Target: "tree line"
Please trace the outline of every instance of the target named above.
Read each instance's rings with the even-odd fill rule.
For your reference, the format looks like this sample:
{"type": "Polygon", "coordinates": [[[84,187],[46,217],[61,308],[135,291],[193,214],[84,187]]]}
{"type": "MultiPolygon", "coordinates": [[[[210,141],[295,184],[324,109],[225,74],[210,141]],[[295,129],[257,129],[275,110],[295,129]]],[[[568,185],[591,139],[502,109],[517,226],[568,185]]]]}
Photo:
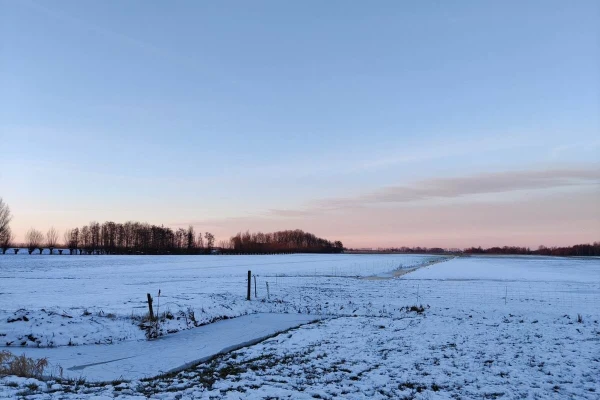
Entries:
{"type": "Polygon", "coordinates": [[[465,249],[463,253],[470,254],[490,254],[525,255],[563,256],[600,256],[600,242],[594,242],[591,244],[579,244],[571,246],[557,247],[552,247],[540,246],[535,250],[531,250],[530,248],[509,246],[499,247],[493,247],[484,249],[480,247],[473,247],[465,249]]]}
{"type": "Polygon", "coordinates": [[[348,249],[347,253],[390,253],[413,254],[451,254],[455,255],[466,254],[481,254],[504,255],[533,255],[556,256],[600,256],[600,242],[595,242],[592,244],[580,244],[572,246],[560,247],[553,247],[539,246],[537,250],[533,250],[527,247],[509,246],[484,248],[480,247],[472,247],[463,249],[455,248],[446,249],[437,247],[427,248],[429,247],[394,247],[371,249],[348,249]]]}
{"type": "Polygon", "coordinates": [[[70,254],[202,254],[211,253],[215,245],[215,236],[209,232],[196,232],[192,226],[175,230],[167,227],[132,221],[124,223],[117,223],[108,221],[101,224],[97,222],[92,222],[79,228],[69,229],[65,231],[60,242],[58,233],[54,228],[50,228],[46,234],[32,228],[26,233],[24,246],[31,255],[36,250],[50,249],[51,254],[58,246],[67,249],[70,254]]]}
{"type": "Polygon", "coordinates": [[[244,233],[238,233],[234,236],[230,238],[229,245],[221,251],[228,253],[274,253],[283,252],[306,253],[341,253],[344,249],[342,242],[338,240],[333,242],[316,236],[316,235],[298,229],[296,230],[290,230],[278,231],[271,233],[264,233],[260,232],[252,233],[248,231],[244,233]]]}
{"type": "MultiPolygon", "coordinates": [[[[122,224],[108,221],[103,223],[93,222],[80,228],[68,229],[64,233],[61,241],[57,230],[52,227],[44,235],[41,231],[32,228],[26,233],[24,246],[30,255],[37,250],[41,254],[46,248],[52,254],[56,248],[61,255],[66,248],[70,254],[148,254],[153,255],[176,254],[211,254],[215,249],[224,254],[257,253],[279,253],[283,252],[306,253],[340,253],[344,248],[340,241],[333,242],[317,237],[313,234],[297,230],[282,231],[271,233],[239,233],[226,241],[221,241],[216,248],[214,235],[209,232],[195,232],[194,227],[190,226],[186,229],[180,228],[176,230],[166,227],[131,221],[122,224]]],[[[6,248],[13,247],[8,243],[6,248]]]]}
{"type": "MultiPolygon", "coordinates": [[[[270,233],[255,232],[238,233],[226,241],[221,241],[215,247],[215,236],[209,232],[196,232],[192,226],[176,229],[133,221],[122,223],[108,221],[103,223],[93,222],[80,228],[68,229],[61,238],[57,230],[52,227],[45,234],[38,230],[32,228],[25,234],[25,241],[22,245],[31,254],[38,249],[41,254],[44,249],[49,249],[51,253],[56,249],[61,253],[66,249],[72,254],[209,254],[217,247],[221,253],[229,254],[252,253],[338,253],[345,250],[341,241],[330,241],[301,230],[287,230],[270,233]]],[[[564,256],[600,256],[600,241],[592,244],[581,244],[563,247],[549,247],[541,246],[535,250],[525,247],[507,246],[486,248],[474,247],[463,249],[451,249],[419,247],[404,247],[380,249],[349,249],[349,253],[373,253],[490,254],[564,256]]],[[[15,253],[19,251],[9,224],[12,219],[10,208],[0,196],[0,249],[4,255],[8,249],[14,248],[15,253]]]]}
{"type": "Polygon", "coordinates": [[[462,253],[463,249],[455,248],[446,249],[438,247],[422,247],[418,246],[412,247],[403,246],[401,247],[397,247],[375,248],[377,249],[369,248],[359,248],[353,249],[353,248],[346,250],[350,253],[390,253],[413,254],[455,254],[462,253]]]}
{"type": "MultiPolygon", "coordinates": [[[[25,235],[25,241],[21,245],[31,254],[37,251],[41,254],[47,248],[52,255],[56,249],[61,254],[66,250],[71,254],[149,254],[153,255],[166,254],[211,254],[217,247],[220,252],[229,254],[250,253],[277,253],[286,252],[309,253],[337,253],[343,251],[343,245],[341,241],[332,242],[301,230],[289,230],[270,233],[255,232],[239,233],[228,240],[215,243],[215,236],[209,232],[196,232],[191,224],[187,229],[181,228],[175,230],[167,227],[132,221],[121,223],[107,221],[103,223],[91,222],[84,226],[66,230],[61,237],[53,226],[45,233],[32,227],[25,235]]],[[[3,254],[11,247],[16,253],[21,250],[16,244],[9,225],[12,217],[8,206],[0,197],[0,248],[3,254]]]]}

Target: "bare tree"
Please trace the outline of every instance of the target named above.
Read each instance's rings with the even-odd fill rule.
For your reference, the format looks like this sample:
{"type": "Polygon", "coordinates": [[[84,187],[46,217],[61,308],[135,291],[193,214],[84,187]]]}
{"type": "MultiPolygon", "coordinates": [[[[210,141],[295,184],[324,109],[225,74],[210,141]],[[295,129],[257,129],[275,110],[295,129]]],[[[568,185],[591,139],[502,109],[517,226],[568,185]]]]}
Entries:
{"type": "Polygon", "coordinates": [[[46,247],[48,247],[50,251],[50,254],[53,254],[53,251],[56,246],[58,242],[58,233],[54,227],[51,227],[48,231],[46,235],[46,247]]]}
{"type": "Polygon", "coordinates": [[[75,228],[67,232],[68,234],[68,242],[67,246],[69,249],[71,256],[74,252],[76,255],[79,247],[80,237],[80,232],[78,228],[75,228]]]}
{"type": "Polygon", "coordinates": [[[194,229],[192,225],[190,225],[186,233],[186,241],[187,249],[188,253],[192,253],[195,246],[196,245],[195,240],[195,234],[194,229]]]}
{"type": "Polygon", "coordinates": [[[72,230],[68,229],[63,233],[62,245],[66,248],[70,248],[71,236],[71,231],[72,230]]]}
{"type": "Polygon", "coordinates": [[[9,206],[5,203],[1,197],[0,198],[0,236],[4,237],[5,232],[9,229],[9,224],[12,218],[9,206]]]}
{"type": "Polygon", "coordinates": [[[206,232],[205,235],[207,250],[210,253],[214,245],[215,238],[214,235],[209,232],[206,232]]]}
{"type": "Polygon", "coordinates": [[[33,228],[31,228],[26,234],[25,239],[29,254],[31,254],[34,250],[40,248],[40,255],[42,251],[41,247],[44,238],[43,233],[33,228]]]}
{"type": "Polygon", "coordinates": [[[0,233],[0,247],[2,250],[2,254],[5,254],[7,250],[13,246],[14,235],[13,235],[11,230],[8,226],[4,231],[0,233]]]}

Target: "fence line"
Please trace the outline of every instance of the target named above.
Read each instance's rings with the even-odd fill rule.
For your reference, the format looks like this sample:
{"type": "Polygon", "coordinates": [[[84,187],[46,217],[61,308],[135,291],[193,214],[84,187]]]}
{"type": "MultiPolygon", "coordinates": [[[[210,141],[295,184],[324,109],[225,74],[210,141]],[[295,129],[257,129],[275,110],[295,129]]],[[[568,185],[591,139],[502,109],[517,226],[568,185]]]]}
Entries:
{"type": "Polygon", "coordinates": [[[404,306],[418,304],[429,305],[433,307],[449,307],[469,309],[493,309],[520,310],[535,309],[542,312],[582,312],[598,314],[600,309],[600,283],[563,282],[467,281],[447,281],[394,279],[374,281],[358,280],[349,280],[333,276],[288,276],[278,274],[274,276],[258,276],[259,282],[267,282],[270,286],[270,300],[286,301],[301,307],[316,307],[325,303],[337,303],[341,305],[351,302],[366,304],[372,303],[381,306],[404,306]]]}

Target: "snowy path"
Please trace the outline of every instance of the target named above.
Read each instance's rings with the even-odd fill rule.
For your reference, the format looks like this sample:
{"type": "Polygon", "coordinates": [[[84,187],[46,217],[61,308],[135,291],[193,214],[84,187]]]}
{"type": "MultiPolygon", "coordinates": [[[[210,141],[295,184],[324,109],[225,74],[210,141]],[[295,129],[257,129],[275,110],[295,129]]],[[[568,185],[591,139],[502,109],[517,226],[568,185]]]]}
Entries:
{"type": "Polygon", "coordinates": [[[208,359],[215,355],[257,343],[279,332],[321,319],[319,316],[294,314],[271,314],[261,313],[222,321],[170,335],[151,341],[126,342],[110,345],[92,345],[54,348],[7,348],[18,355],[25,353],[29,357],[37,358],[48,357],[53,376],[60,376],[60,367],[64,378],[77,379],[84,377],[87,382],[108,382],[116,380],[132,380],[156,376],[164,373],[180,370],[191,365],[208,359]]]}

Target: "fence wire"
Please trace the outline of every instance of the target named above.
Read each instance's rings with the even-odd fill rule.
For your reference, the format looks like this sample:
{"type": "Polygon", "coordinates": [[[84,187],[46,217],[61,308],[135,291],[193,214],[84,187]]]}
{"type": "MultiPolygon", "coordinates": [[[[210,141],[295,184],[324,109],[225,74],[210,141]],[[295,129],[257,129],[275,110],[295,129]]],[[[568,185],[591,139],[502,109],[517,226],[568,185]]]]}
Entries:
{"type": "Polygon", "coordinates": [[[348,311],[348,307],[369,308],[376,314],[381,311],[411,305],[428,305],[432,307],[483,310],[529,311],[533,310],[548,313],[574,313],[600,314],[600,283],[564,282],[460,280],[453,281],[394,279],[371,280],[352,277],[324,275],[311,276],[290,276],[282,275],[258,276],[258,299],[288,302],[298,309],[335,311],[340,309],[348,311]],[[268,282],[269,293],[265,290],[268,282]]]}

